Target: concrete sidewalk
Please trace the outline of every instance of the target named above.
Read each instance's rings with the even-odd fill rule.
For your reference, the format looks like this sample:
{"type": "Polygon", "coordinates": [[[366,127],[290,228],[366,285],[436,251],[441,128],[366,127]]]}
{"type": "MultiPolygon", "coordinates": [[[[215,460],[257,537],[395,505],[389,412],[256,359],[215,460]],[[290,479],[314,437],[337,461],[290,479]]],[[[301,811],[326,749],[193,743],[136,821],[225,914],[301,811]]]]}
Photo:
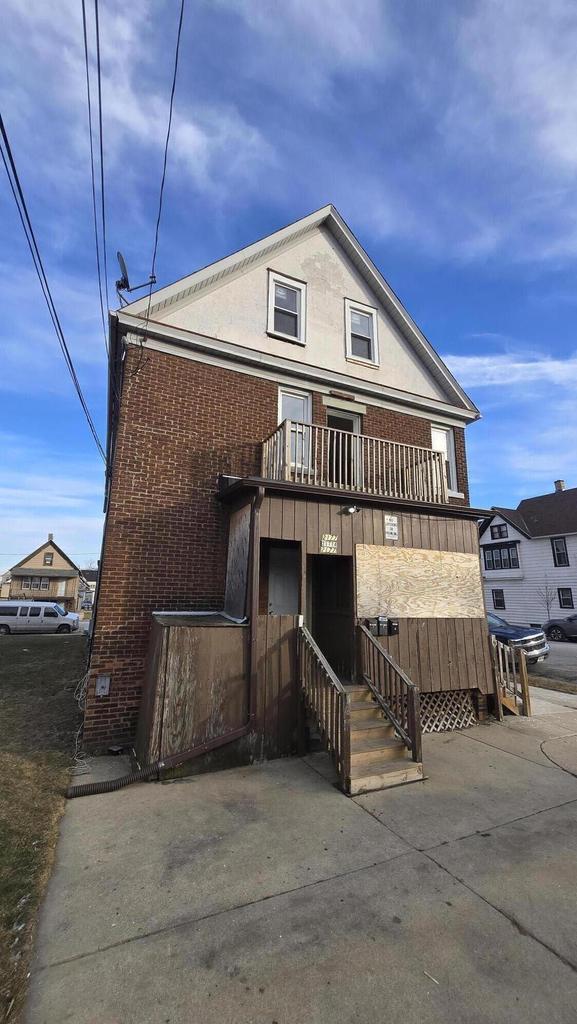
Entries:
{"type": "Polygon", "coordinates": [[[73,801],[66,809],[56,863],[40,921],[26,1020],[30,1024],[275,1024],[403,1021],[409,1024],[497,1021],[562,1024],[577,1018],[577,778],[549,759],[549,748],[570,763],[577,749],[577,708],[544,698],[536,716],[425,738],[424,759],[429,781],[348,800],[333,786],[330,765],[323,754],[163,784],[141,785],[112,794],[73,801]]]}

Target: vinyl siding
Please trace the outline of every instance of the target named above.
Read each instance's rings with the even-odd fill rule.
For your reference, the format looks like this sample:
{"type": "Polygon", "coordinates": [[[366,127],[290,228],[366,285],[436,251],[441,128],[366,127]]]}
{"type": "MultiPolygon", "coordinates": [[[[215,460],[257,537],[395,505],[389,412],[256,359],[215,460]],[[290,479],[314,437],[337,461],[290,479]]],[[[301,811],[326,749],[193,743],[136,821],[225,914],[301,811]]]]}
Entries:
{"type": "MultiPolygon", "coordinates": [[[[555,567],[550,538],[528,539],[508,524],[508,538],[498,541],[491,539],[490,526],[481,538],[481,549],[492,544],[518,541],[520,569],[516,570],[485,570],[483,555],[481,562],[486,605],[489,612],[494,610],[492,589],[503,589],[506,609],[495,611],[510,622],[543,624],[548,618],[563,618],[572,614],[572,610],[560,608],[557,590],[560,586],[572,588],[574,604],[577,609],[577,535],[566,535],[567,551],[570,565],[566,567],[555,567]],[[554,590],[552,606],[548,612],[543,599],[538,592],[547,586],[554,590]]],[[[491,525],[498,525],[506,521],[496,516],[491,525]]]]}

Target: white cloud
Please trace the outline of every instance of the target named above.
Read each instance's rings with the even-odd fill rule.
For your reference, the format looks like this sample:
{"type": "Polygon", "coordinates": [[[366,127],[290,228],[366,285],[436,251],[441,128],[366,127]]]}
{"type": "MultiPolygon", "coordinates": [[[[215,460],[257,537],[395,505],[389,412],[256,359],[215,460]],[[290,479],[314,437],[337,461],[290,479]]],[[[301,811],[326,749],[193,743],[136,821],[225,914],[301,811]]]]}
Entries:
{"type": "Polygon", "coordinates": [[[534,353],[503,354],[502,353],[478,355],[446,355],[442,357],[463,387],[501,387],[509,389],[518,384],[533,383],[546,383],[562,387],[577,388],[577,353],[566,359],[556,359],[546,356],[536,357],[534,353]]]}
{"type": "Polygon", "coordinates": [[[30,551],[39,546],[51,531],[56,542],[73,557],[98,553],[102,534],[103,467],[97,459],[83,459],[71,456],[64,447],[61,451],[51,450],[48,437],[43,441],[29,436],[0,431],[0,449],[3,453],[4,472],[0,486],[0,566],[9,567],[30,551]]]}

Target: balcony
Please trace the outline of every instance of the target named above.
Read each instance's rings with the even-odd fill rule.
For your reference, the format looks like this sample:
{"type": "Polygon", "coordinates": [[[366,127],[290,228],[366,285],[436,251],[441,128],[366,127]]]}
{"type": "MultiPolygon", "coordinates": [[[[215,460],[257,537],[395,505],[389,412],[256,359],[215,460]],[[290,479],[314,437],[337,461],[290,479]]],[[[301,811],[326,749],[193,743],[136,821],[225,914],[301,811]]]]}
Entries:
{"type": "Polygon", "coordinates": [[[367,494],[440,504],[448,502],[447,479],[443,454],[432,449],[403,444],[336,429],[286,419],[263,443],[261,473],[263,478],[367,494]]]}

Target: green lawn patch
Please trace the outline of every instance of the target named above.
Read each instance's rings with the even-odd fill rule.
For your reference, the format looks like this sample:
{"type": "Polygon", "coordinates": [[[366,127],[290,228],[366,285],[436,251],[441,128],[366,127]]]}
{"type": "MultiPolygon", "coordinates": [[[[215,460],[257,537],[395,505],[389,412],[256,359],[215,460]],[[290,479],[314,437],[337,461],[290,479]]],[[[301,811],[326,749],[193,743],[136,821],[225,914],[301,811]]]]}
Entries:
{"type": "Polygon", "coordinates": [[[74,694],[76,683],[85,673],[86,637],[60,635],[24,635],[0,637],[0,1020],[18,1021],[23,1006],[36,914],[52,865],[60,818],[64,807],[63,792],[69,780],[80,716],[74,694]]]}

